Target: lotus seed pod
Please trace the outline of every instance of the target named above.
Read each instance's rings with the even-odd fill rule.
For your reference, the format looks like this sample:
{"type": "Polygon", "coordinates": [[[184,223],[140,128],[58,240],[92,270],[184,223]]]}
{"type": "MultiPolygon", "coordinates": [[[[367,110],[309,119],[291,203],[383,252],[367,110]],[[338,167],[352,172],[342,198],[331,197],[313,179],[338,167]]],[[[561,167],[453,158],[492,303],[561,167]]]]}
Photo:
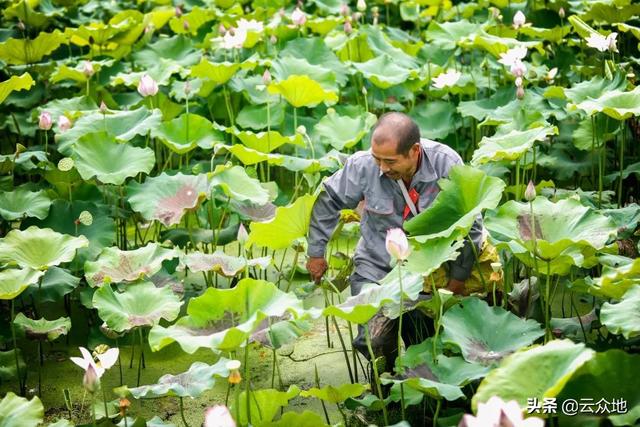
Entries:
{"type": "Polygon", "coordinates": [[[91,213],[90,212],[85,210],[81,212],[78,218],[78,221],[83,225],[88,226],[92,225],[93,221],[93,217],[91,213]]]}
{"type": "Polygon", "coordinates": [[[74,167],[74,162],[72,158],[66,157],[61,159],[60,160],[57,166],[59,170],[64,172],[69,171],[74,167]]]}

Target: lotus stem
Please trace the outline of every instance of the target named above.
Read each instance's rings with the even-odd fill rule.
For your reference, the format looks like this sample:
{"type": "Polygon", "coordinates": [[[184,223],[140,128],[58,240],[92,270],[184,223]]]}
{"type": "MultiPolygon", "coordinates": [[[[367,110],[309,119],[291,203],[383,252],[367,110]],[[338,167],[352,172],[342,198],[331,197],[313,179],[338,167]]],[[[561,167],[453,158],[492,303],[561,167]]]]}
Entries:
{"type": "Polygon", "coordinates": [[[342,349],[349,375],[351,383],[354,384],[355,382],[347,350],[335,316],[330,316],[336,329],[337,333],[342,349]]]}
{"type": "MultiPolygon", "coordinates": [[[[325,316],[325,329],[326,333],[327,347],[329,348],[333,348],[333,346],[330,339],[329,322],[329,318],[325,316]]],[[[325,300],[325,308],[329,306],[330,304],[328,298],[326,289],[323,289],[323,292],[325,300]]]]}
{"type": "Polygon", "coordinates": [[[12,338],[14,349],[14,355],[15,359],[16,371],[18,378],[20,393],[21,395],[25,395],[25,387],[22,376],[20,371],[19,362],[17,342],[16,338],[14,321],[15,315],[14,299],[11,299],[11,328],[12,338]]]}
{"type": "Polygon", "coordinates": [[[186,427],[189,427],[185,417],[184,412],[183,398],[181,395],[179,398],[179,406],[181,418],[183,422],[186,427]]]}
{"type": "Polygon", "coordinates": [[[249,338],[247,338],[245,344],[244,360],[245,376],[246,409],[247,423],[249,426],[251,423],[250,393],[250,388],[249,365],[249,338]]]}
{"type": "Polygon", "coordinates": [[[550,310],[550,303],[549,299],[550,285],[550,261],[546,261],[547,267],[547,273],[545,289],[545,344],[551,339],[550,318],[549,320],[550,310]]]}
{"type": "MultiPolygon", "coordinates": [[[[404,372],[404,368],[402,364],[402,344],[403,346],[402,335],[403,312],[404,308],[404,296],[402,280],[402,273],[401,266],[402,260],[399,260],[398,263],[399,282],[400,292],[400,307],[398,327],[397,342],[397,364],[400,370],[400,373],[404,372]]],[[[404,390],[402,382],[400,385],[401,397],[401,408],[402,420],[406,419],[405,409],[404,390]]]]}
{"type": "Polygon", "coordinates": [[[441,314],[442,312],[441,308],[442,304],[440,297],[437,291],[435,281],[431,274],[432,290],[432,294],[433,294],[432,298],[437,298],[439,308],[438,315],[436,319],[434,327],[435,329],[434,333],[432,349],[433,361],[435,362],[437,359],[437,342],[439,334],[441,314]]]}
{"type": "Polygon", "coordinates": [[[139,359],[138,363],[137,380],[137,385],[139,388],[140,384],[141,370],[144,357],[144,348],[143,337],[142,328],[137,329],[139,333],[140,351],[139,359]]]}
{"type": "MultiPolygon", "coordinates": [[[[331,425],[331,422],[324,402],[321,398],[320,401],[327,424],[331,425]]],[[[315,384],[318,389],[320,388],[320,382],[318,370],[317,368],[317,364],[314,364],[315,376],[315,384]]]]}
{"type": "Polygon", "coordinates": [[[620,125],[621,129],[622,137],[620,142],[619,159],[619,172],[618,195],[618,208],[622,208],[622,195],[623,181],[624,159],[624,151],[626,140],[626,120],[623,120],[620,125]]]}
{"type": "Polygon", "coordinates": [[[103,399],[105,415],[105,418],[109,418],[108,412],[107,399],[105,387],[101,387],[102,389],[103,399]]]}
{"type": "Polygon", "coordinates": [[[289,292],[293,279],[294,278],[297,266],[299,255],[300,252],[296,249],[295,248],[295,253],[293,262],[292,266],[292,270],[289,278],[285,292],[289,292]]]}
{"type": "Polygon", "coordinates": [[[348,423],[346,415],[344,411],[341,407],[339,403],[336,403],[336,406],[342,417],[345,427],[348,426],[348,423]]]}
{"type": "Polygon", "coordinates": [[[45,134],[45,150],[44,150],[47,155],[48,153],[48,131],[45,130],[44,132],[45,134]]]}
{"type": "Polygon", "coordinates": [[[438,423],[437,425],[438,418],[442,403],[442,399],[437,399],[437,403],[436,408],[433,419],[433,427],[437,427],[438,423]]]}
{"type": "Polygon", "coordinates": [[[96,421],[96,412],[94,403],[95,399],[94,393],[90,393],[91,395],[91,399],[92,417],[92,423],[94,427],[96,427],[97,426],[96,421]]]}
{"type": "Polygon", "coordinates": [[[41,385],[43,360],[42,341],[40,338],[38,341],[38,359],[39,357],[38,366],[38,396],[42,397],[41,385]]]}
{"type": "Polygon", "coordinates": [[[233,113],[229,95],[226,86],[227,85],[223,86],[223,94],[225,102],[225,104],[230,123],[232,127],[235,126],[235,122],[234,113],[233,113]]]}
{"type": "Polygon", "coordinates": [[[519,201],[521,197],[520,186],[520,158],[517,158],[515,162],[515,200],[519,201]]]}
{"type": "MultiPolygon", "coordinates": [[[[122,364],[120,354],[120,352],[118,352],[118,360],[119,374],[119,378],[120,382],[119,385],[122,385],[123,383],[122,364]]],[[[116,339],[115,337],[115,343],[117,348],[120,348],[117,337],[116,339]]]]}
{"type": "Polygon", "coordinates": [[[483,289],[487,289],[486,286],[486,282],[484,278],[484,276],[480,267],[479,254],[477,249],[472,239],[467,234],[467,238],[472,249],[474,256],[476,266],[480,279],[483,289]]]}
{"type": "Polygon", "coordinates": [[[374,380],[376,384],[377,391],[379,399],[382,401],[383,418],[385,423],[385,425],[389,425],[387,412],[386,405],[384,402],[382,392],[375,355],[372,348],[369,328],[368,323],[364,323],[363,326],[365,332],[365,336],[366,342],[370,357],[370,362],[371,362],[374,375],[374,380]]]}

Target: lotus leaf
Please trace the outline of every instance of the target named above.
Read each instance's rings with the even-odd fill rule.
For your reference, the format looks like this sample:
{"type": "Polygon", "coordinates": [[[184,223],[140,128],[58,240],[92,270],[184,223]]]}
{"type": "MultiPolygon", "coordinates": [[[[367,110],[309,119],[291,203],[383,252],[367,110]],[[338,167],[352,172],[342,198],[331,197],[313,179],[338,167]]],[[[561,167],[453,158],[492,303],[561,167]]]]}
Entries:
{"type": "Polygon", "coordinates": [[[314,397],[330,403],[338,404],[345,401],[346,399],[360,396],[367,389],[364,385],[357,383],[353,384],[343,384],[337,387],[330,385],[320,388],[312,388],[308,390],[303,390],[299,393],[301,397],[314,397]]]}
{"type": "Polygon", "coordinates": [[[463,245],[463,241],[450,238],[435,238],[422,243],[418,242],[413,245],[413,249],[406,262],[406,269],[411,272],[421,274],[426,277],[438,269],[445,262],[455,260],[459,254],[459,250],[463,245]]]}
{"type": "Polygon", "coordinates": [[[251,334],[250,341],[258,343],[262,346],[273,349],[278,349],[287,344],[291,343],[311,330],[312,324],[310,321],[311,314],[306,314],[301,317],[296,319],[288,319],[289,316],[271,317],[263,320],[261,324],[257,326],[255,332],[251,334]]]}
{"type": "Polygon", "coordinates": [[[403,380],[387,379],[382,379],[382,384],[393,384],[393,389],[397,389],[401,383],[410,388],[418,391],[435,399],[444,399],[449,401],[453,401],[465,397],[461,390],[461,388],[457,386],[443,383],[425,378],[414,377],[403,380]]]}
{"type": "Polygon", "coordinates": [[[13,65],[26,65],[38,62],[55,50],[62,44],[66,42],[66,38],[58,29],[50,33],[40,32],[35,39],[22,38],[18,39],[14,38],[10,38],[0,44],[0,57],[5,63],[13,65]]]}
{"type": "Polygon", "coordinates": [[[273,127],[283,122],[285,117],[285,112],[286,102],[275,102],[268,105],[253,104],[247,105],[241,109],[235,119],[235,123],[242,128],[249,128],[260,131],[268,128],[269,125],[273,127]]]}
{"type": "Polygon", "coordinates": [[[464,47],[474,46],[484,49],[495,57],[499,57],[500,53],[505,52],[514,47],[525,47],[528,49],[536,49],[541,55],[544,50],[542,41],[535,41],[521,42],[514,38],[496,36],[488,33],[484,30],[481,30],[476,32],[472,42],[467,42],[463,40],[461,44],[464,47]]]}
{"type": "Polygon", "coordinates": [[[176,258],[180,255],[176,250],[163,248],[158,243],[150,243],[145,246],[133,250],[123,251],[116,247],[112,247],[104,248],[103,250],[95,261],[87,261],[84,266],[85,277],[89,285],[93,287],[97,287],[111,283],[132,282],[149,277],[160,271],[163,261],[176,258]]]}
{"type": "Polygon", "coordinates": [[[287,412],[283,413],[279,420],[270,422],[261,423],[259,427],[287,427],[291,426],[302,427],[329,427],[318,414],[307,410],[300,413],[298,412],[287,412]]]}
{"type": "Polygon", "coordinates": [[[131,182],[128,191],[130,204],[133,210],[140,213],[147,220],[158,220],[167,227],[179,223],[186,210],[194,209],[207,194],[207,180],[206,175],[185,175],[181,173],[170,175],[163,173],[158,176],[147,178],[144,183],[131,182]]]}
{"type": "Polygon", "coordinates": [[[242,272],[248,267],[257,266],[264,269],[271,263],[271,257],[267,257],[248,259],[241,257],[236,257],[225,254],[219,250],[212,254],[208,254],[200,252],[191,252],[181,257],[179,266],[176,268],[180,271],[184,271],[187,267],[192,272],[214,271],[228,277],[232,277],[242,272]]]}
{"type": "Polygon", "coordinates": [[[640,285],[640,258],[636,258],[631,263],[615,268],[608,266],[603,267],[601,276],[593,280],[593,284],[588,290],[591,294],[603,297],[619,299],[631,288],[640,285]]]}
{"type": "Polygon", "coordinates": [[[445,50],[452,50],[456,48],[461,41],[466,40],[472,40],[476,32],[480,29],[480,25],[472,23],[465,19],[455,22],[446,22],[440,23],[435,20],[431,21],[425,35],[426,40],[431,42],[433,45],[445,50]]]}
{"type": "Polygon", "coordinates": [[[508,88],[499,88],[494,94],[487,98],[471,101],[463,101],[458,104],[457,111],[464,117],[472,117],[479,121],[483,121],[498,108],[506,105],[515,98],[515,90],[510,87],[508,88]]]}
{"type": "Polygon", "coordinates": [[[596,99],[588,99],[576,104],[576,108],[584,110],[588,115],[592,115],[596,113],[601,112],[614,119],[620,121],[640,115],[640,88],[636,88],[631,91],[626,92],[618,90],[613,90],[606,93],[596,99]]]}
{"type": "MultiPolygon", "coordinates": [[[[196,63],[200,60],[201,52],[194,48],[194,43],[189,37],[179,36],[165,38],[161,38],[154,42],[146,45],[144,49],[139,50],[132,55],[137,65],[146,68],[152,67],[158,63],[160,59],[167,59],[183,67],[188,67],[196,63]]],[[[183,15],[183,17],[193,15],[193,9],[190,13],[183,15]]],[[[191,29],[194,28],[195,22],[190,21],[191,29]]]]}
{"type": "Polygon", "coordinates": [[[574,104],[579,104],[590,99],[598,99],[612,91],[622,91],[626,86],[626,80],[623,74],[616,74],[613,79],[609,79],[598,76],[596,76],[590,80],[580,82],[568,89],[564,89],[564,92],[567,98],[574,104]]]}
{"type": "Polygon", "coordinates": [[[597,353],[579,369],[575,372],[558,397],[558,401],[562,402],[568,399],[574,399],[579,402],[593,402],[593,407],[604,406],[609,410],[591,413],[584,411],[570,417],[561,413],[559,420],[561,425],[573,426],[598,425],[602,418],[608,418],[614,426],[635,425],[640,417],[640,394],[632,379],[639,375],[640,356],[627,353],[621,350],[614,349],[597,353]],[[615,404],[614,401],[625,401],[624,406],[615,404]]]}
{"type": "Polygon", "coordinates": [[[21,372],[26,372],[26,365],[23,359],[20,349],[16,350],[15,349],[8,351],[0,351],[0,381],[5,381],[17,378],[16,361],[15,352],[18,351],[18,365],[21,372]]]}
{"type": "Polygon", "coordinates": [[[460,348],[464,357],[468,362],[486,365],[499,363],[506,356],[522,347],[530,345],[538,338],[544,335],[544,331],[537,321],[530,319],[524,320],[500,307],[491,307],[484,301],[474,297],[463,300],[460,304],[447,310],[442,319],[443,330],[442,341],[456,345],[460,348]]]}
{"type": "MultiPolygon", "coordinates": [[[[297,386],[293,385],[285,391],[279,391],[275,389],[266,389],[256,390],[251,392],[251,399],[246,398],[245,392],[240,393],[240,398],[235,401],[240,403],[238,424],[243,425],[248,425],[246,404],[248,399],[250,403],[251,424],[262,425],[271,421],[279,413],[281,408],[288,406],[290,400],[297,396],[300,391],[297,386]]],[[[230,413],[237,413],[235,406],[231,404],[230,413]]]]}
{"type": "Polygon", "coordinates": [[[47,217],[52,201],[43,190],[33,192],[29,191],[25,188],[19,188],[9,192],[0,192],[0,216],[6,220],[11,221],[22,219],[26,217],[35,217],[39,219],[43,219],[47,217]]]}
{"type": "Polygon", "coordinates": [[[153,283],[143,282],[138,284],[128,285],[122,293],[113,291],[111,285],[102,286],[93,294],[93,305],[98,311],[100,318],[104,320],[110,328],[117,332],[129,331],[134,328],[157,325],[161,318],[172,322],[178,315],[182,303],[169,287],[157,288],[153,283]]]}
{"type": "Polygon", "coordinates": [[[196,6],[187,13],[180,16],[173,16],[173,13],[169,24],[172,31],[178,34],[183,34],[187,33],[195,35],[202,26],[216,18],[216,13],[214,10],[206,9],[196,6]]]}
{"type": "Polygon", "coordinates": [[[323,64],[310,64],[306,59],[295,56],[288,56],[280,53],[279,57],[271,64],[272,73],[276,81],[284,81],[290,76],[299,75],[308,77],[314,81],[318,82],[325,90],[336,91],[339,89],[336,83],[336,76],[334,72],[323,64]]]}
{"type": "Polygon", "coordinates": [[[230,371],[225,367],[229,359],[221,358],[212,366],[202,362],[194,362],[187,371],[177,375],[167,374],[160,377],[156,384],[130,388],[127,390],[137,399],[143,399],[156,398],[168,396],[187,397],[195,398],[199,397],[205,392],[213,388],[215,384],[215,376],[227,377],[230,371]]]}
{"type": "Polygon", "coordinates": [[[230,146],[218,145],[216,149],[224,149],[230,152],[236,157],[245,165],[253,165],[257,163],[265,161],[272,165],[281,166],[286,169],[294,172],[317,173],[323,171],[334,171],[338,169],[341,163],[340,160],[341,156],[333,150],[326,155],[319,159],[306,159],[292,156],[277,154],[268,154],[248,148],[241,144],[237,144],[230,146]]]}
{"type": "Polygon", "coordinates": [[[208,61],[203,57],[198,65],[191,67],[191,77],[198,77],[210,80],[216,84],[221,85],[229,81],[240,68],[240,64],[236,63],[223,62],[221,63],[213,63],[208,61]]]}
{"type": "Polygon", "coordinates": [[[80,278],[72,275],[67,270],[57,267],[50,267],[45,273],[39,283],[35,282],[31,283],[29,287],[25,292],[24,297],[30,296],[36,301],[41,303],[46,302],[57,302],[63,299],[65,295],[69,294],[79,285],[80,278]]]}
{"type": "Polygon", "coordinates": [[[434,100],[429,102],[421,103],[414,108],[411,115],[420,128],[421,137],[427,138],[440,139],[445,137],[456,130],[459,126],[457,118],[455,116],[456,109],[451,103],[443,101],[434,100]]]}
{"type": "Polygon", "coordinates": [[[22,267],[27,267],[38,270],[45,270],[49,267],[73,260],[77,249],[88,246],[89,242],[85,236],[74,237],[69,235],[58,233],[48,228],[41,229],[35,226],[31,226],[25,230],[11,230],[0,242],[0,262],[16,263],[22,267]]]}
{"type": "Polygon", "coordinates": [[[211,149],[217,143],[224,142],[224,137],[221,132],[215,129],[210,121],[200,115],[194,114],[183,114],[178,117],[168,122],[164,122],[156,128],[152,129],[151,134],[153,137],[158,138],[174,152],[178,154],[184,154],[198,147],[207,150],[211,149]]]}
{"type": "Polygon", "coordinates": [[[141,173],[149,173],[155,165],[155,158],[154,151],[149,148],[140,148],[125,144],[117,143],[112,135],[102,132],[85,134],[73,146],[72,158],[81,177],[85,180],[95,177],[101,182],[107,184],[121,185],[125,182],[126,178],[133,177],[141,173]]]}
{"type": "Polygon", "coordinates": [[[305,107],[313,107],[323,102],[331,104],[338,101],[338,97],[336,93],[332,91],[326,91],[319,83],[305,75],[290,75],[287,79],[277,83],[271,83],[268,87],[269,93],[282,95],[294,108],[305,107]]]}
{"type": "Polygon", "coordinates": [[[322,37],[305,37],[294,39],[288,42],[280,52],[281,57],[289,56],[289,57],[305,58],[309,64],[316,65],[320,65],[332,71],[335,75],[336,82],[342,87],[347,82],[349,71],[345,64],[341,62],[335,54],[325,43],[322,37]]]}
{"type": "Polygon", "coordinates": [[[640,335],[640,286],[636,284],[626,291],[618,303],[613,303],[605,302],[602,306],[600,313],[600,320],[612,334],[621,334],[628,339],[640,335]]]}
{"type": "Polygon", "coordinates": [[[304,142],[301,135],[297,134],[293,136],[285,136],[276,131],[262,132],[256,133],[249,131],[238,131],[234,129],[232,131],[245,146],[263,153],[269,153],[275,150],[285,144],[291,144],[304,147],[304,142]]]}
{"type": "Polygon", "coordinates": [[[0,104],[14,91],[29,90],[35,83],[35,82],[29,73],[26,72],[19,76],[12,76],[7,80],[0,83],[0,104]]]}
{"type": "Polygon", "coordinates": [[[71,320],[67,317],[63,317],[50,321],[43,318],[37,320],[28,318],[22,313],[18,313],[14,319],[13,323],[21,328],[25,331],[26,336],[32,339],[53,341],[63,335],[67,335],[71,327],[71,320]]]}
{"type": "Polygon", "coordinates": [[[16,395],[12,392],[8,392],[0,402],[0,427],[35,427],[42,423],[44,416],[44,408],[39,398],[35,396],[30,400],[16,395]]]}
{"type": "Polygon", "coordinates": [[[483,137],[479,144],[478,148],[474,153],[472,160],[472,164],[477,165],[485,163],[489,161],[514,160],[518,159],[533,147],[536,141],[542,141],[546,140],[548,136],[558,134],[557,128],[552,126],[545,126],[522,131],[514,130],[502,135],[490,137],[483,137]]]}
{"type": "Polygon", "coordinates": [[[260,205],[265,204],[269,202],[269,192],[261,184],[259,180],[249,177],[243,167],[237,165],[233,166],[225,165],[216,168],[210,176],[210,182],[209,193],[215,188],[220,189],[226,197],[241,202],[251,202],[260,205]]]}
{"type": "Polygon", "coordinates": [[[355,146],[368,133],[376,121],[376,116],[368,112],[356,117],[344,116],[338,114],[334,111],[328,111],[326,115],[314,126],[313,139],[325,145],[329,145],[338,150],[355,146]]]}
{"type": "Polygon", "coordinates": [[[383,55],[362,63],[354,62],[352,65],[366,78],[371,81],[374,85],[382,89],[386,89],[392,86],[398,85],[403,83],[411,77],[416,77],[418,72],[403,67],[397,64],[394,59],[387,55],[383,55]]]}
{"type": "MultiPolygon", "coordinates": [[[[554,203],[543,197],[538,197],[532,203],[534,213],[535,233],[535,242],[541,273],[546,274],[545,261],[549,262],[550,274],[567,274],[572,265],[587,266],[593,262],[590,258],[598,250],[604,248],[610,237],[616,234],[616,227],[610,219],[583,205],[575,199],[565,199],[554,203]]],[[[532,256],[534,245],[529,204],[510,201],[495,210],[487,213],[484,224],[487,229],[494,244],[499,248],[508,248],[529,267],[535,267],[535,262],[532,256]]]]}
{"type": "Polygon", "coordinates": [[[441,190],[429,207],[414,218],[404,223],[404,228],[419,241],[424,241],[438,237],[448,237],[455,233],[463,236],[467,234],[476,219],[484,209],[495,209],[501,198],[505,185],[502,180],[487,175],[482,171],[469,166],[457,165],[450,170],[448,178],[439,181],[441,190]]]}
{"type": "Polygon", "coordinates": [[[203,295],[191,299],[187,309],[187,316],[181,318],[173,325],[166,328],[157,324],[149,333],[149,342],[153,351],[157,351],[174,342],[178,342],[185,352],[192,354],[199,348],[208,348],[214,351],[232,351],[243,345],[252,332],[261,325],[262,321],[270,317],[281,317],[290,312],[295,318],[303,313],[302,302],[292,295],[279,290],[273,283],[248,278],[239,281],[235,288],[227,289],[208,288],[203,295]]]}
{"type": "Polygon", "coordinates": [[[19,295],[32,283],[37,283],[44,274],[44,272],[39,270],[33,270],[29,268],[25,268],[21,269],[8,269],[0,271],[0,300],[9,300],[13,299],[19,295]]]}
{"type": "Polygon", "coordinates": [[[156,128],[160,125],[161,113],[160,109],[154,109],[150,111],[145,107],[141,107],[137,109],[126,111],[110,111],[109,114],[103,114],[98,111],[84,115],[75,121],[70,129],[61,133],[56,133],[56,141],[58,144],[58,150],[65,155],[70,155],[73,153],[72,146],[83,136],[90,133],[103,131],[115,137],[116,141],[129,141],[137,135],[145,135],[152,129],[156,128]]]}
{"type": "Polygon", "coordinates": [[[554,340],[543,346],[537,345],[519,351],[505,358],[501,363],[499,367],[493,370],[484,378],[472,400],[472,406],[475,413],[479,403],[488,401],[491,396],[501,397],[505,401],[516,400],[521,407],[526,407],[528,398],[536,398],[541,401],[545,398],[557,397],[573,374],[584,364],[594,356],[595,352],[584,345],[574,343],[569,340],[554,340]],[[531,372],[537,373],[532,377],[531,372]]]}

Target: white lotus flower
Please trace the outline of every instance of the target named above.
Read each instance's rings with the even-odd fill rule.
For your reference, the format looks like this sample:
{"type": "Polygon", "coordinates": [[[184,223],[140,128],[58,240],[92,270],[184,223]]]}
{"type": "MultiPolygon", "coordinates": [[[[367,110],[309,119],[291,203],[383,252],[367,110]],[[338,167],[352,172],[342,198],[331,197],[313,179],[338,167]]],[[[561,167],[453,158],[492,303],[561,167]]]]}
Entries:
{"type": "Polygon", "coordinates": [[[226,406],[222,405],[216,405],[211,407],[206,410],[205,415],[204,427],[236,427],[236,424],[229,410],[226,406]]]}
{"type": "Polygon", "coordinates": [[[222,47],[225,49],[241,49],[247,37],[247,31],[239,28],[230,28],[225,34],[222,38],[222,47]]]}
{"type": "Polygon", "coordinates": [[[461,77],[461,73],[455,70],[450,70],[440,74],[438,76],[433,78],[433,86],[439,89],[441,89],[447,86],[454,86],[461,77]]]}
{"type": "Polygon", "coordinates": [[[595,48],[601,52],[604,52],[608,50],[614,52],[618,52],[616,44],[617,32],[613,32],[606,37],[598,33],[594,33],[589,36],[586,40],[589,47],[595,48]]]}
{"type": "Polygon", "coordinates": [[[137,88],[139,94],[144,97],[151,96],[155,96],[159,90],[157,82],[148,74],[144,74],[140,79],[137,88]]]}
{"type": "Polygon", "coordinates": [[[98,378],[101,378],[105,371],[113,366],[118,361],[119,349],[117,348],[112,348],[101,354],[97,354],[98,363],[95,360],[91,353],[84,347],[78,347],[83,356],[82,358],[78,357],[71,357],[70,360],[82,368],[83,368],[86,372],[90,365],[95,371],[98,378]]]}
{"type": "Polygon", "coordinates": [[[522,11],[517,11],[513,18],[513,24],[514,28],[518,29],[524,25],[526,21],[526,17],[522,11]]]}
{"type": "Polygon", "coordinates": [[[263,23],[259,21],[251,19],[252,20],[247,20],[243,18],[237,21],[237,29],[244,32],[253,31],[259,33],[263,31],[264,27],[263,23]]]}
{"type": "Polygon", "coordinates": [[[551,69],[550,69],[546,76],[545,77],[546,80],[550,81],[554,80],[557,75],[558,71],[558,69],[559,68],[555,67],[551,69]]]}
{"type": "Polygon", "coordinates": [[[543,420],[535,417],[523,418],[523,412],[516,401],[512,400],[506,403],[499,397],[493,396],[485,403],[479,403],[478,408],[477,415],[475,416],[468,414],[464,415],[458,427],[485,427],[489,426],[496,427],[541,427],[545,425],[543,420]]]}
{"type": "Polygon", "coordinates": [[[518,77],[522,77],[526,72],[526,66],[522,61],[518,60],[517,60],[510,66],[510,71],[514,76],[518,77]]]}
{"type": "Polygon", "coordinates": [[[527,48],[518,46],[508,50],[508,51],[500,54],[500,58],[498,62],[510,68],[516,61],[520,61],[526,57],[527,53],[527,48]]]}
{"type": "Polygon", "coordinates": [[[64,115],[60,115],[58,119],[58,127],[60,132],[64,132],[70,129],[72,125],[71,121],[64,115]]]}
{"type": "Polygon", "coordinates": [[[291,15],[291,19],[293,23],[297,26],[303,26],[307,19],[306,15],[303,11],[296,7],[292,13],[291,15]]]}

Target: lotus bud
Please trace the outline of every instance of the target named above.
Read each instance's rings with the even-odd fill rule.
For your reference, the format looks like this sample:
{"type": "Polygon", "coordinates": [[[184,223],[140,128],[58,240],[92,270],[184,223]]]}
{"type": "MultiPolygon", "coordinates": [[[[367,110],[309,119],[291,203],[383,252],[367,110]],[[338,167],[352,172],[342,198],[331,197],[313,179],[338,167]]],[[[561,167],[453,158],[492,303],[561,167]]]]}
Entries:
{"type": "Polygon", "coordinates": [[[174,13],[176,17],[179,17],[183,15],[182,9],[180,5],[176,5],[174,9],[174,13]]]}
{"type": "Polygon", "coordinates": [[[184,87],[184,91],[187,96],[191,93],[191,85],[190,81],[186,81],[184,87]]]}
{"type": "Polygon", "coordinates": [[[306,135],[307,133],[306,127],[303,125],[299,125],[296,129],[296,133],[303,134],[301,135],[306,135]]]}
{"type": "Polygon", "coordinates": [[[15,157],[18,158],[20,154],[28,150],[27,149],[24,145],[20,144],[22,143],[18,143],[16,144],[15,157]]]}
{"type": "Polygon", "coordinates": [[[189,31],[190,27],[188,20],[185,19],[183,22],[183,28],[185,31],[189,31]]]}
{"type": "Polygon", "coordinates": [[[244,245],[248,239],[249,237],[248,233],[246,229],[242,223],[241,223],[238,230],[237,235],[237,239],[240,245],[244,245]]]}
{"type": "Polygon", "coordinates": [[[371,10],[373,19],[373,25],[377,25],[378,24],[379,14],[379,8],[378,6],[374,6],[371,10]]]}
{"type": "Polygon", "coordinates": [[[411,250],[406,235],[402,229],[398,228],[394,228],[387,231],[386,239],[385,243],[386,249],[390,256],[399,261],[405,261],[411,252],[411,250]]]}
{"type": "Polygon", "coordinates": [[[231,384],[238,384],[242,381],[241,375],[239,369],[241,365],[241,362],[237,360],[231,360],[226,363],[226,368],[230,371],[228,381],[231,384]]]}
{"type": "Polygon", "coordinates": [[[361,93],[362,91],[362,94],[366,96],[368,92],[365,86],[362,86],[361,93]]]}
{"type": "Polygon", "coordinates": [[[340,8],[340,14],[344,16],[346,16],[350,14],[350,9],[346,3],[343,3],[340,8]]]}
{"type": "Polygon", "coordinates": [[[265,69],[262,78],[264,85],[267,86],[272,82],[272,78],[270,73],[268,69],[265,69]]]}
{"type": "Polygon", "coordinates": [[[270,43],[275,45],[276,44],[278,40],[276,36],[275,35],[271,35],[270,40],[269,38],[270,43]]]}
{"type": "Polygon", "coordinates": [[[218,31],[221,36],[223,36],[225,35],[227,31],[226,27],[222,24],[220,24],[218,28],[218,31]]]}
{"type": "Polygon", "coordinates": [[[307,19],[306,14],[298,7],[296,7],[292,13],[291,15],[291,19],[293,23],[297,26],[301,26],[304,25],[307,19]]]}
{"type": "Polygon", "coordinates": [[[131,403],[128,399],[124,398],[120,398],[119,401],[119,409],[120,415],[122,418],[126,417],[126,413],[131,404],[131,403]]]}
{"type": "Polygon", "coordinates": [[[562,19],[566,18],[565,17],[565,11],[563,7],[561,7],[558,12],[559,17],[562,19]]]}
{"type": "Polygon", "coordinates": [[[363,14],[359,12],[355,12],[353,15],[353,20],[357,22],[358,21],[361,19],[362,15],[363,14]]]}
{"type": "Polygon", "coordinates": [[[207,409],[205,413],[204,427],[236,427],[236,424],[229,410],[226,406],[222,405],[216,405],[212,407],[207,409]]]}
{"type": "Polygon", "coordinates": [[[106,114],[106,113],[108,110],[108,108],[104,101],[101,101],[99,108],[99,110],[102,114],[106,114]]]}
{"type": "Polygon", "coordinates": [[[83,225],[88,226],[92,225],[93,221],[93,217],[91,213],[85,210],[80,213],[80,214],[78,218],[79,223],[83,225]]]}
{"type": "Polygon", "coordinates": [[[64,132],[70,129],[72,124],[70,120],[64,115],[60,115],[58,119],[58,127],[60,132],[64,132]]]}
{"type": "Polygon", "coordinates": [[[367,11],[366,10],[367,6],[365,0],[358,0],[356,5],[356,9],[361,12],[367,11]]]}
{"type": "Polygon", "coordinates": [[[137,89],[141,96],[145,97],[149,96],[153,96],[157,94],[158,90],[158,86],[156,82],[152,77],[145,73],[141,78],[138,85],[137,89]]]}
{"type": "Polygon", "coordinates": [[[327,108],[326,113],[329,115],[335,114],[336,113],[335,109],[330,107],[331,108],[327,108]]]}
{"type": "Polygon", "coordinates": [[[19,20],[17,24],[18,29],[21,31],[25,31],[26,28],[25,25],[22,20],[19,20]]]}
{"type": "Polygon", "coordinates": [[[526,21],[526,17],[522,11],[517,11],[513,18],[513,24],[514,28],[518,29],[524,25],[526,21]]]}
{"type": "Polygon", "coordinates": [[[39,116],[39,128],[43,130],[50,130],[52,126],[52,118],[49,112],[43,111],[39,116]]]}
{"type": "Polygon", "coordinates": [[[516,95],[518,99],[523,99],[525,95],[525,91],[523,87],[522,86],[518,86],[516,90],[516,95]]]}
{"type": "Polygon", "coordinates": [[[344,32],[347,34],[351,34],[353,30],[352,25],[350,21],[351,20],[346,20],[344,24],[344,32]]]}
{"type": "Polygon", "coordinates": [[[68,157],[65,157],[59,160],[57,167],[60,171],[65,172],[70,170],[74,167],[74,163],[73,159],[68,157]]]}
{"type": "Polygon", "coordinates": [[[84,61],[83,68],[83,74],[87,77],[91,77],[95,72],[95,71],[91,62],[89,61],[84,61]]]}
{"type": "Polygon", "coordinates": [[[536,189],[534,183],[530,180],[525,191],[524,196],[526,200],[530,202],[534,200],[536,197],[536,189]]]}
{"type": "Polygon", "coordinates": [[[498,272],[502,270],[502,263],[500,262],[492,262],[490,265],[493,271],[494,272],[498,272]]]}
{"type": "Polygon", "coordinates": [[[550,70],[549,71],[546,76],[545,79],[549,81],[553,81],[556,76],[558,72],[558,69],[559,68],[555,67],[550,70]]]}
{"type": "Polygon", "coordinates": [[[93,365],[90,363],[85,372],[83,379],[83,386],[87,392],[91,393],[91,394],[95,393],[98,389],[100,385],[100,381],[97,373],[93,365]]]}
{"type": "Polygon", "coordinates": [[[522,77],[518,77],[515,79],[515,83],[516,87],[521,87],[523,86],[523,82],[522,77]]]}

